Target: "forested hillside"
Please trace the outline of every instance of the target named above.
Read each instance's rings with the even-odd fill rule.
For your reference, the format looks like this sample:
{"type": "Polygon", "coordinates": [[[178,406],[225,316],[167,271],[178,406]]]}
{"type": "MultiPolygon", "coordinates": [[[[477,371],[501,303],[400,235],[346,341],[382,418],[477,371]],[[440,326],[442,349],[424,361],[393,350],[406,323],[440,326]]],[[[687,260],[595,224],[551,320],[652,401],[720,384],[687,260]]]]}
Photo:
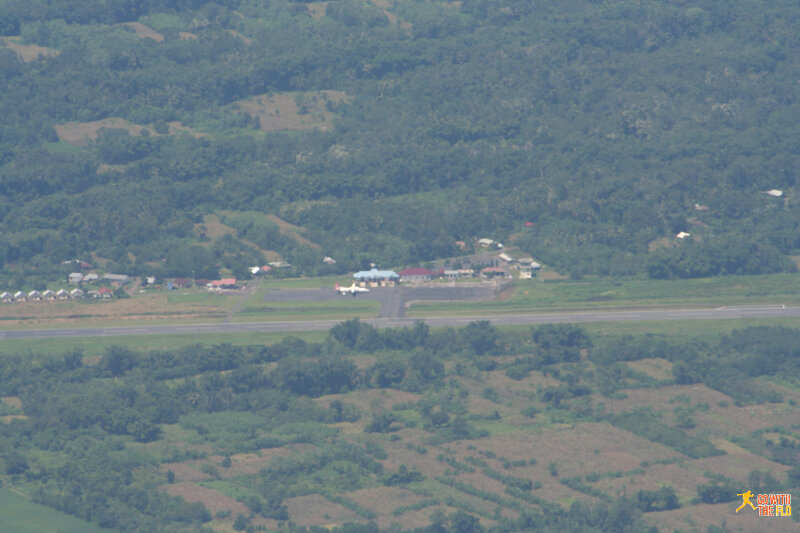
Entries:
{"type": "Polygon", "coordinates": [[[0,261],[3,279],[20,284],[61,275],[61,261],[80,257],[134,274],[188,275],[187,267],[210,274],[263,260],[264,250],[277,252],[302,274],[357,268],[370,261],[393,267],[458,254],[455,242],[488,237],[511,243],[569,275],[645,275],[662,278],[794,270],[790,255],[800,253],[800,213],[796,202],[800,140],[800,5],[787,0],[736,2],[701,0],[682,2],[467,0],[459,2],[397,0],[261,1],[0,0],[0,261]],[[237,231],[222,239],[199,229],[212,212],[237,231]],[[289,238],[266,213],[303,228],[306,241],[289,238]],[[323,254],[337,258],[335,268],[322,264],[323,254]]]}

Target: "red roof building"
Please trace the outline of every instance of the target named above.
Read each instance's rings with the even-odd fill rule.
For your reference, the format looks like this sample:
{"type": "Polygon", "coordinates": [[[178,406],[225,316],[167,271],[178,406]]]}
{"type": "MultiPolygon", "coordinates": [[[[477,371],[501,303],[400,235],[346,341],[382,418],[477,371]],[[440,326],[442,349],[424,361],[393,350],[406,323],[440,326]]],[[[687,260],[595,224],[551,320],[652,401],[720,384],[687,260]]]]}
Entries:
{"type": "Polygon", "coordinates": [[[225,289],[236,288],[236,278],[224,278],[219,280],[215,280],[211,282],[211,287],[216,288],[225,289]]]}
{"type": "Polygon", "coordinates": [[[435,272],[425,268],[415,267],[406,269],[400,272],[400,276],[402,281],[420,281],[431,280],[435,272]]]}

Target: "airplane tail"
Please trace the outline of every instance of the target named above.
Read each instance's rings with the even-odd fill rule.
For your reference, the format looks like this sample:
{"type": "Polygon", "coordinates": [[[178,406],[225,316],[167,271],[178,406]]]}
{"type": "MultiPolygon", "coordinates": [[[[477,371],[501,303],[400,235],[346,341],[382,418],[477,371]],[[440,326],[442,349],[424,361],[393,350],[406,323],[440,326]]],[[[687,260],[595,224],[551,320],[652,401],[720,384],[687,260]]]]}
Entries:
{"type": "Polygon", "coordinates": [[[337,292],[340,288],[339,284],[340,283],[336,282],[334,287],[337,292]]]}

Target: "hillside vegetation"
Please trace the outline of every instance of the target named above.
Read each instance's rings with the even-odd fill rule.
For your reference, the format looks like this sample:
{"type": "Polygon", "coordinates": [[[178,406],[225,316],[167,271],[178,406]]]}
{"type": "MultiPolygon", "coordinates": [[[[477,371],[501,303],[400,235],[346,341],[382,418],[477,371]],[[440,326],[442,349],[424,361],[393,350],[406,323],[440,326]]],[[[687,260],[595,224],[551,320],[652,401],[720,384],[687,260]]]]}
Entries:
{"type": "Polygon", "coordinates": [[[300,273],[336,273],[368,264],[404,265],[457,254],[456,241],[488,237],[515,245],[573,277],[588,275],[643,275],[660,278],[794,271],[791,255],[800,253],[800,221],[796,183],[800,159],[800,104],[798,100],[800,6],[788,0],[736,2],[701,0],[681,2],[466,0],[460,2],[335,0],[326,2],[228,0],[163,2],[0,0],[0,262],[2,279],[19,284],[60,275],[60,261],[94,254],[99,263],[134,274],[189,275],[186,265],[209,276],[263,260],[261,249],[276,251],[300,273]],[[194,230],[206,215],[222,211],[270,214],[306,230],[303,236],[321,249],[286,238],[268,218],[237,219],[235,235],[210,243],[194,230]],[[321,263],[323,254],[337,258],[335,267],[321,263]],[[681,242],[674,237],[679,231],[692,234],[681,242]]]}

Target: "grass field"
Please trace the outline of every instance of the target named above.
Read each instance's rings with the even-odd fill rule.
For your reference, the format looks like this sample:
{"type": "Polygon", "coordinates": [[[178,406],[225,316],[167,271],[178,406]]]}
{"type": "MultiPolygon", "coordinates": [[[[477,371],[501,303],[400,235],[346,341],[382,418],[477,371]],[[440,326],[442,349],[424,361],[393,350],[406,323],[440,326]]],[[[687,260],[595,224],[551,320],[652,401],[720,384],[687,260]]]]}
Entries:
{"type": "Polygon", "coordinates": [[[98,533],[111,531],[47,507],[34,503],[20,495],[5,489],[0,489],[0,531],[12,533],[38,533],[47,532],[70,533],[98,533]]]}
{"type": "Polygon", "coordinates": [[[447,316],[479,314],[509,314],[558,310],[581,310],[627,308],[670,307],[713,307],[754,303],[796,305],[800,304],[800,277],[796,274],[776,274],[759,276],[736,276],[682,280],[632,280],[624,281],[602,280],[581,281],[559,280],[542,281],[537,279],[514,281],[494,302],[424,303],[414,303],[408,311],[408,316],[447,316]]]}
{"type": "Polygon", "coordinates": [[[76,349],[83,350],[86,356],[101,355],[111,345],[127,346],[137,351],[162,350],[174,349],[198,343],[211,344],[229,343],[235,345],[273,344],[290,335],[312,342],[319,342],[327,336],[327,331],[300,332],[229,333],[219,334],[136,335],[103,337],[4,340],[0,346],[0,355],[23,354],[59,354],[76,349]]]}
{"type": "Polygon", "coordinates": [[[243,307],[236,316],[235,321],[283,321],[340,319],[345,320],[356,317],[363,318],[377,317],[380,310],[380,302],[349,298],[339,300],[299,302],[284,302],[262,301],[257,305],[243,307]]]}

